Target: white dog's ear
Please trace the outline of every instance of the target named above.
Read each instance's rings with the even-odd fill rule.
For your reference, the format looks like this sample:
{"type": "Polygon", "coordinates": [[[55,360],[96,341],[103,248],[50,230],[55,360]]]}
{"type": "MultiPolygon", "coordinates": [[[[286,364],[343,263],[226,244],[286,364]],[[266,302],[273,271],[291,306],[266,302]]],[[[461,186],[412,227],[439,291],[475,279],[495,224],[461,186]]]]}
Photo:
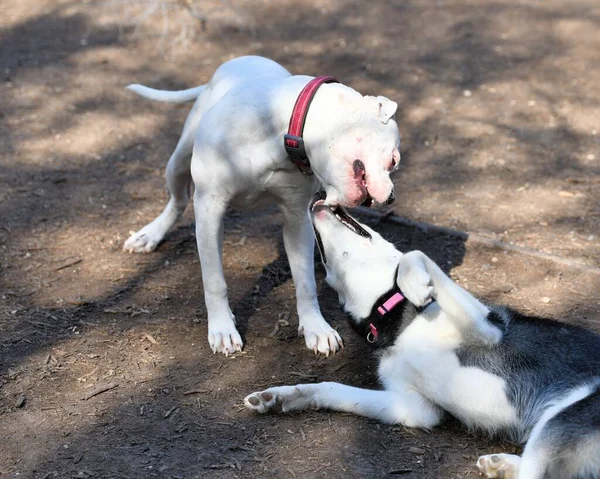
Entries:
{"type": "Polygon", "coordinates": [[[383,96],[377,96],[378,104],[378,115],[383,124],[387,124],[390,119],[394,116],[396,112],[398,107],[397,103],[383,96]]]}
{"type": "Polygon", "coordinates": [[[378,117],[382,123],[387,124],[388,122],[394,115],[397,110],[398,104],[384,96],[376,96],[378,97],[369,96],[368,99],[373,105],[377,109],[378,117]]]}

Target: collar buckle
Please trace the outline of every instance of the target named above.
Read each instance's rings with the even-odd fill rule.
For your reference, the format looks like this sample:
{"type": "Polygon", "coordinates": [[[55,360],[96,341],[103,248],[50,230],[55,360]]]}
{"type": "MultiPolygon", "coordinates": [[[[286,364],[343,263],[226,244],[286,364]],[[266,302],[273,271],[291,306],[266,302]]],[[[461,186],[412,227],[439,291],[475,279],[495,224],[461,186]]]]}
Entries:
{"type": "Polygon", "coordinates": [[[284,146],[289,158],[299,169],[303,174],[308,176],[313,174],[313,173],[310,167],[310,162],[307,156],[303,138],[298,136],[287,133],[284,136],[284,146]]]}
{"type": "Polygon", "coordinates": [[[370,332],[368,333],[366,338],[368,343],[375,343],[378,339],[378,332],[375,326],[371,323],[369,324],[370,330],[370,332]]]}

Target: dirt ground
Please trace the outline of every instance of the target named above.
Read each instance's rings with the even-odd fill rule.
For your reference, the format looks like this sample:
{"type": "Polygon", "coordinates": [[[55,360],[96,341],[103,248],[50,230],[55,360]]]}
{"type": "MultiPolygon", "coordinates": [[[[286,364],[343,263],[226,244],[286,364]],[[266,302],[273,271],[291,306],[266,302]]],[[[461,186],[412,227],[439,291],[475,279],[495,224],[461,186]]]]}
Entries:
{"type": "Polygon", "coordinates": [[[321,308],[343,337],[347,348],[331,359],[315,357],[297,336],[294,292],[282,246],[280,215],[276,210],[250,214],[231,211],[227,216],[224,260],[232,304],[247,345],[243,353],[227,358],[209,351],[199,265],[195,249],[191,207],[168,240],[150,255],[123,254],[124,239],[160,212],[166,200],[162,172],[190,105],[162,105],[139,99],[122,88],[132,81],[170,90],[204,83],[221,61],[247,53],[273,57],[295,73],[331,74],[363,93],[386,95],[398,102],[404,166],[395,177],[397,201],[389,211],[403,218],[473,233],[469,238],[363,217],[405,250],[420,248],[439,262],[464,287],[484,298],[600,331],[600,61],[600,6],[596,0],[357,1],[211,0],[181,2],[64,0],[1,0],[0,15],[0,477],[18,478],[238,478],[386,477],[427,478],[478,477],[473,464],[481,453],[517,450],[514,445],[473,437],[452,419],[433,431],[409,430],[343,414],[314,412],[284,416],[256,416],[242,408],[242,397],[265,386],[330,379],[375,388],[374,365],[361,338],[354,337],[317,265],[321,308]],[[488,246],[473,239],[483,237],[517,247],[517,252],[488,246]],[[275,327],[279,319],[287,319],[290,326],[275,327]]]}

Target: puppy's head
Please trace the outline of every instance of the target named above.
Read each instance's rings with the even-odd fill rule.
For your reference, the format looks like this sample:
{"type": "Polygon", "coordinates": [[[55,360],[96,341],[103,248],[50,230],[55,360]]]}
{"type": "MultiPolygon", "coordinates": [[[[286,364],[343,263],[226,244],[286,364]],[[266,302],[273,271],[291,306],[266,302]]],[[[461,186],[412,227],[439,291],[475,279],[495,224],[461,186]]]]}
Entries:
{"type": "Polygon", "coordinates": [[[306,136],[312,139],[306,146],[313,170],[326,192],[326,204],[348,206],[377,206],[391,203],[394,199],[394,187],[389,174],[396,169],[400,161],[400,136],[394,116],[398,105],[384,96],[363,96],[349,87],[339,84],[326,84],[318,91],[305,127],[306,136]]]}
{"type": "Polygon", "coordinates": [[[371,315],[374,307],[381,298],[395,287],[397,270],[402,253],[369,227],[356,221],[340,206],[331,207],[325,204],[324,194],[318,194],[313,197],[310,207],[310,213],[321,258],[327,273],[326,281],[338,294],[341,306],[351,316],[355,323],[360,323],[371,315]]]}

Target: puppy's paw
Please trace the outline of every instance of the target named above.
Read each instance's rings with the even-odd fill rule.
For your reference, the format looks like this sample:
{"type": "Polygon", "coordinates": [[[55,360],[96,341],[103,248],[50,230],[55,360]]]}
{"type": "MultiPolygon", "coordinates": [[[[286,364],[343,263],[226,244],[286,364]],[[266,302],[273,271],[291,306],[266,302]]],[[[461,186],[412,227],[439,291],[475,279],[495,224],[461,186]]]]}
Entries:
{"type": "Polygon", "coordinates": [[[209,345],[213,353],[222,353],[227,356],[234,353],[242,350],[243,346],[242,340],[232,320],[226,320],[218,322],[209,320],[209,326],[208,337],[209,345]]]}
{"type": "Polygon", "coordinates": [[[479,332],[484,344],[488,346],[492,346],[498,344],[501,340],[503,336],[502,332],[495,326],[487,322],[479,327],[479,332]]]}
{"type": "Polygon", "coordinates": [[[256,392],[249,395],[244,398],[244,405],[249,409],[262,414],[269,412],[286,412],[303,410],[309,408],[318,409],[318,405],[314,393],[314,385],[299,385],[295,386],[288,386],[274,387],[261,392],[256,392]]]}
{"type": "Polygon", "coordinates": [[[402,257],[399,266],[397,282],[401,290],[409,301],[418,307],[424,306],[431,301],[434,289],[431,277],[424,268],[422,262],[416,260],[408,253],[402,257]]]}
{"type": "Polygon", "coordinates": [[[343,343],[339,334],[318,314],[309,318],[301,318],[298,332],[300,336],[304,336],[307,348],[311,350],[316,354],[323,354],[328,357],[330,354],[334,354],[341,348],[343,348],[343,343]]]}
{"type": "Polygon", "coordinates": [[[481,456],[477,462],[477,466],[480,472],[488,479],[517,479],[521,457],[516,455],[500,453],[498,454],[494,454],[481,456]]]}
{"type": "Polygon", "coordinates": [[[124,244],[123,250],[130,253],[148,253],[154,251],[164,236],[164,232],[159,231],[155,224],[151,223],[130,236],[124,244]]]}
{"type": "Polygon", "coordinates": [[[249,395],[244,398],[244,405],[249,409],[261,414],[264,414],[268,412],[281,412],[281,401],[277,401],[278,397],[269,390],[267,390],[260,392],[255,392],[249,395]]]}

